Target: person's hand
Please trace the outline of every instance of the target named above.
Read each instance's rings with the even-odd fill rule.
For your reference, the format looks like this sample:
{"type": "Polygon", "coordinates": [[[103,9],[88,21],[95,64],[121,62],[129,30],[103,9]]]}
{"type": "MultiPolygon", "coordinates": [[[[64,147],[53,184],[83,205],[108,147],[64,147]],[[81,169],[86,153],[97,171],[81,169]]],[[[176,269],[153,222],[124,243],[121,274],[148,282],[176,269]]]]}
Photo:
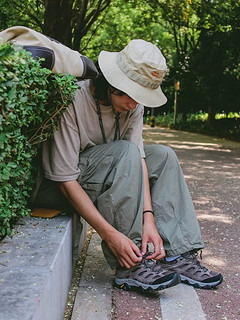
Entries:
{"type": "Polygon", "coordinates": [[[163,241],[158,232],[154,221],[154,218],[150,212],[149,217],[145,216],[149,213],[145,213],[144,221],[143,226],[142,250],[142,252],[143,256],[146,252],[147,250],[147,244],[149,243],[153,243],[154,249],[154,253],[148,256],[146,259],[154,259],[158,260],[164,258],[166,254],[165,253],[164,247],[163,245],[163,241]]]}
{"type": "Polygon", "coordinates": [[[119,263],[122,267],[131,268],[138,264],[138,263],[142,261],[142,256],[139,248],[134,244],[132,240],[131,240],[119,231],[115,230],[115,231],[108,234],[105,238],[106,243],[117,259],[119,263]]]}

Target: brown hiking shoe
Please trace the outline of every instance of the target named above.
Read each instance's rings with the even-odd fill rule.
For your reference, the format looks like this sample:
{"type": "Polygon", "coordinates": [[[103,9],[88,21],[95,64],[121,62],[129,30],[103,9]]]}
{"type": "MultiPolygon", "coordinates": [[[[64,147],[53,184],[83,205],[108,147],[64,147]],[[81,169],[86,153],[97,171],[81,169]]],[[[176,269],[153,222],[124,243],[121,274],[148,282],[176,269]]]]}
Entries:
{"type": "Polygon", "coordinates": [[[196,288],[208,289],[212,289],[221,284],[223,280],[223,276],[221,274],[214,271],[211,271],[206,268],[202,266],[197,258],[198,253],[192,251],[181,255],[181,256],[174,260],[169,262],[164,259],[157,261],[157,265],[161,267],[162,269],[178,273],[181,277],[181,281],[196,288]]]}
{"type": "Polygon", "coordinates": [[[156,264],[153,260],[148,260],[143,257],[143,260],[136,266],[132,268],[128,269],[119,267],[116,271],[115,283],[117,287],[127,290],[134,289],[138,289],[144,292],[149,292],[161,290],[175,285],[181,281],[179,276],[176,272],[165,270],[158,266],[156,264]]]}

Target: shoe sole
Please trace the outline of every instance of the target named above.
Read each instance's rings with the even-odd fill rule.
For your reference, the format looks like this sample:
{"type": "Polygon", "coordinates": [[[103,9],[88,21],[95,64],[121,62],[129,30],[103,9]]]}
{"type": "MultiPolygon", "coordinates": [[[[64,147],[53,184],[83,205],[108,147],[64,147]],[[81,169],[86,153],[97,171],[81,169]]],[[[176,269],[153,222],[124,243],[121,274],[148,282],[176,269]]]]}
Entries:
{"type": "Polygon", "coordinates": [[[115,278],[115,285],[119,288],[125,290],[130,290],[134,289],[135,290],[139,290],[143,292],[151,292],[158,291],[171,287],[180,283],[181,281],[181,279],[179,275],[175,273],[172,279],[161,284],[154,285],[146,284],[143,283],[133,279],[125,279],[115,278]]]}
{"type": "Polygon", "coordinates": [[[181,281],[182,282],[186,284],[190,285],[196,288],[205,289],[213,289],[217,286],[222,283],[223,279],[222,275],[218,281],[206,283],[197,281],[187,277],[183,275],[180,275],[181,281]]]}

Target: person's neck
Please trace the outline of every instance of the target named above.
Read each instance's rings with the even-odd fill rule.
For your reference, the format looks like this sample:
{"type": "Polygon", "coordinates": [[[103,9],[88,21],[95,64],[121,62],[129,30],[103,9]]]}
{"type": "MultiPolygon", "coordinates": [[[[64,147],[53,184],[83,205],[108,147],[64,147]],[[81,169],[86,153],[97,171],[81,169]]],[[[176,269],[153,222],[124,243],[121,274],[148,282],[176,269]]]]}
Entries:
{"type": "MultiPolygon", "coordinates": [[[[89,86],[90,92],[94,99],[96,100],[95,95],[95,87],[92,80],[90,80],[90,82],[89,86]]],[[[105,106],[109,106],[112,104],[107,100],[109,99],[102,101],[104,100],[99,100],[98,98],[98,103],[105,106]]]]}

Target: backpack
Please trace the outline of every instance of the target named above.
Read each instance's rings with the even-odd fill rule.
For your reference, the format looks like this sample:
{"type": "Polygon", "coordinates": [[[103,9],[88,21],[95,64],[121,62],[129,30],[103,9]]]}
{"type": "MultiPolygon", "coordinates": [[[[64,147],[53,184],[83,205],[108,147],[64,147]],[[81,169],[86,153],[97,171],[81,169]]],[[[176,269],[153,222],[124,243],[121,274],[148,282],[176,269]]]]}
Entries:
{"type": "Polygon", "coordinates": [[[98,73],[96,68],[94,64],[90,59],[83,55],[78,52],[71,49],[59,42],[32,29],[22,26],[14,26],[0,32],[0,40],[3,39],[3,42],[10,42],[16,47],[24,48],[25,50],[30,51],[34,59],[44,58],[45,60],[41,62],[41,66],[45,68],[50,69],[54,73],[61,73],[66,74],[68,73],[82,79],[95,78],[98,73]]]}

